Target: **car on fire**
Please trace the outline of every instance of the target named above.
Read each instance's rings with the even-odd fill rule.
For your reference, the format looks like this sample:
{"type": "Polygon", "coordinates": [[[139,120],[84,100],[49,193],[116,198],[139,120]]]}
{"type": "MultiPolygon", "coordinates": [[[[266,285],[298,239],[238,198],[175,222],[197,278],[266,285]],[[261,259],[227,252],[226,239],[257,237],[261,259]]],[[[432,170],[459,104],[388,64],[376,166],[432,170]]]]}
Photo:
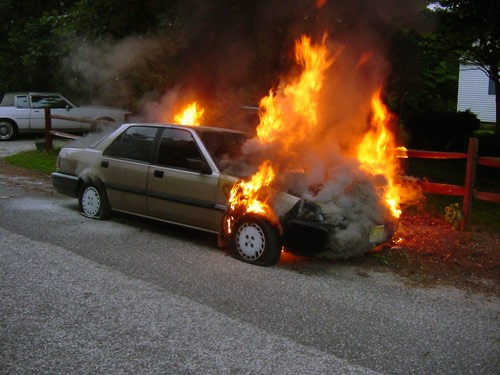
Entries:
{"type": "MultiPolygon", "coordinates": [[[[113,211],[127,213],[218,234],[219,245],[228,245],[233,256],[245,262],[265,266],[276,264],[283,249],[302,255],[316,255],[322,252],[335,229],[325,219],[319,206],[286,192],[278,192],[269,203],[277,215],[275,221],[258,214],[243,212],[234,217],[235,213],[231,211],[232,224],[229,228],[229,193],[241,176],[237,167],[242,157],[242,145],[250,139],[247,134],[237,131],[213,127],[131,123],[122,125],[90,146],[82,147],[69,145],[61,149],[57,162],[57,170],[51,175],[53,185],[58,192],[78,199],[80,212],[88,218],[107,219],[113,211]]],[[[375,226],[363,240],[371,247],[392,237],[393,228],[382,223],[375,226]]]]}
{"type": "MultiPolygon", "coordinates": [[[[102,120],[119,124],[123,124],[131,113],[126,110],[115,108],[100,106],[82,106],[78,107],[71,102],[59,93],[35,92],[19,92],[15,93],[5,93],[0,104],[0,141],[5,141],[12,140],[18,133],[39,133],[44,131],[45,127],[45,115],[44,108],[47,107],[51,108],[51,114],[56,115],[77,118],[81,120],[102,120]]],[[[65,119],[52,119],[52,129],[72,133],[85,133],[92,129],[93,124],[89,121],[73,121],[65,119]]]]}

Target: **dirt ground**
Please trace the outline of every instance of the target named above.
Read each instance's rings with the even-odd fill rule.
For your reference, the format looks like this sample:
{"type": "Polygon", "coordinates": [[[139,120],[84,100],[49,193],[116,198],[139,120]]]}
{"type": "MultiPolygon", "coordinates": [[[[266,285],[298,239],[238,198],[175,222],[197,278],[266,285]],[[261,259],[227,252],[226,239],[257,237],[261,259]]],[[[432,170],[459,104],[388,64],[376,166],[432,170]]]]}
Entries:
{"type": "Polygon", "coordinates": [[[400,219],[399,229],[390,245],[383,246],[357,261],[367,266],[390,270],[405,278],[409,282],[424,286],[443,285],[452,285],[463,290],[493,294],[500,296],[500,234],[475,231],[463,232],[456,230],[442,218],[433,217],[428,214],[411,214],[403,213],[400,219]]]}
{"type": "MultiPolygon", "coordinates": [[[[384,272],[394,272],[410,284],[428,287],[440,285],[452,285],[460,289],[471,292],[478,292],[500,296],[500,234],[483,232],[476,230],[468,232],[457,231],[442,218],[431,216],[425,213],[403,213],[401,217],[398,231],[394,237],[392,243],[384,245],[361,257],[340,262],[344,264],[354,264],[366,269],[384,272]]],[[[7,164],[0,158],[0,174],[2,178],[7,178],[12,184],[16,184],[24,188],[37,190],[45,194],[56,194],[51,185],[49,176],[35,171],[30,171],[7,164]]],[[[362,270],[359,276],[363,276],[362,270]]]]}

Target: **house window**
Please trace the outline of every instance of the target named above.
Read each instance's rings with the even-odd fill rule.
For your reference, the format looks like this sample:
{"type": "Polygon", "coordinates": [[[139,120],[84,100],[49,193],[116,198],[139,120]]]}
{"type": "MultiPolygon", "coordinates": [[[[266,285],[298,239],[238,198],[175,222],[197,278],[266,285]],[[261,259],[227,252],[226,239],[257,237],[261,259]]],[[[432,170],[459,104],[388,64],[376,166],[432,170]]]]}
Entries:
{"type": "Polygon", "coordinates": [[[489,82],[488,91],[488,95],[496,95],[496,91],[494,82],[490,77],[489,82]]]}

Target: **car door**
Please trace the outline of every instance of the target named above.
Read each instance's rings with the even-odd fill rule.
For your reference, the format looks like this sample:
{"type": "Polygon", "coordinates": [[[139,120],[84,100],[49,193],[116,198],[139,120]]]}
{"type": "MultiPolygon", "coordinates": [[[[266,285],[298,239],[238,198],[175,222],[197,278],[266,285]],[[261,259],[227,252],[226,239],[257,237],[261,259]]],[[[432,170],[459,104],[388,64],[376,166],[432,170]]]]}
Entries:
{"type": "Polygon", "coordinates": [[[203,173],[198,169],[191,167],[190,161],[205,162],[202,154],[197,146],[196,141],[188,130],[175,128],[165,128],[160,136],[157,152],[153,159],[153,163],[148,173],[148,197],[147,201],[149,215],[156,218],[210,231],[218,232],[221,222],[216,220],[216,213],[218,208],[215,202],[219,173],[203,173]]]}
{"type": "Polygon", "coordinates": [[[28,101],[28,95],[15,95],[15,109],[12,114],[14,118],[19,129],[23,130],[25,129],[29,129],[30,125],[30,111],[28,101]]]}
{"type": "Polygon", "coordinates": [[[148,215],[147,210],[146,193],[148,173],[150,166],[149,162],[155,138],[157,131],[157,127],[133,126],[128,128],[109,145],[103,152],[100,163],[100,171],[112,209],[142,215],[148,215]]]}
{"type": "MultiPolygon", "coordinates": [[[[51,115],[57,115],[80,118],[81,116],[80,110],[62,96],[55,94],[33,94],[29,96],[31,101],[30,122],[30,127],[34,130],[43,130],[45,127],[45,107],[51,107],[51,115]]],[[[89,127],[80,122],[68,120],[56,119],[51,119],[52,129],[76,130],[80,130],[85,126],[89,127]]]]}

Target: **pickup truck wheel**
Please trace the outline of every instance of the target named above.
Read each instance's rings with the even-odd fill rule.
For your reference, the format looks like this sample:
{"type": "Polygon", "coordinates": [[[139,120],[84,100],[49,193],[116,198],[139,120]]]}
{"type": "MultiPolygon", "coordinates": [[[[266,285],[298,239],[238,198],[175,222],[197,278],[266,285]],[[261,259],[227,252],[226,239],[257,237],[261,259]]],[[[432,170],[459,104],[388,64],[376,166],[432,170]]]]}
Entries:
{"type": "Polygon", "coordinates": [[[230,239],[230,248],[232,253],[236,258],[246,262],[262,266],[270,266],[277,263],[281,254],[281,243],[277,231],[269,222],[262,218],[250,215],[244,215],[235,222],[230,239]]]}
{"type": "Polygon", "coordinates": [[[10,140],[14,138],[17,132],[17,128],[15,124],[13,122],[6,120],[1,120],[0,123],[0,140],[5,141],[10,140]]]}
{"type": "Polygon", "coordinates": [[[87,217],[95,219],[106,219],[110,216],[111,210],[109,202],[106,194],[103,188],[99,185],[90,183],[85,183],[82,187],[80,191],[79,198],[79,208],[82,214],[87,217]]]}

